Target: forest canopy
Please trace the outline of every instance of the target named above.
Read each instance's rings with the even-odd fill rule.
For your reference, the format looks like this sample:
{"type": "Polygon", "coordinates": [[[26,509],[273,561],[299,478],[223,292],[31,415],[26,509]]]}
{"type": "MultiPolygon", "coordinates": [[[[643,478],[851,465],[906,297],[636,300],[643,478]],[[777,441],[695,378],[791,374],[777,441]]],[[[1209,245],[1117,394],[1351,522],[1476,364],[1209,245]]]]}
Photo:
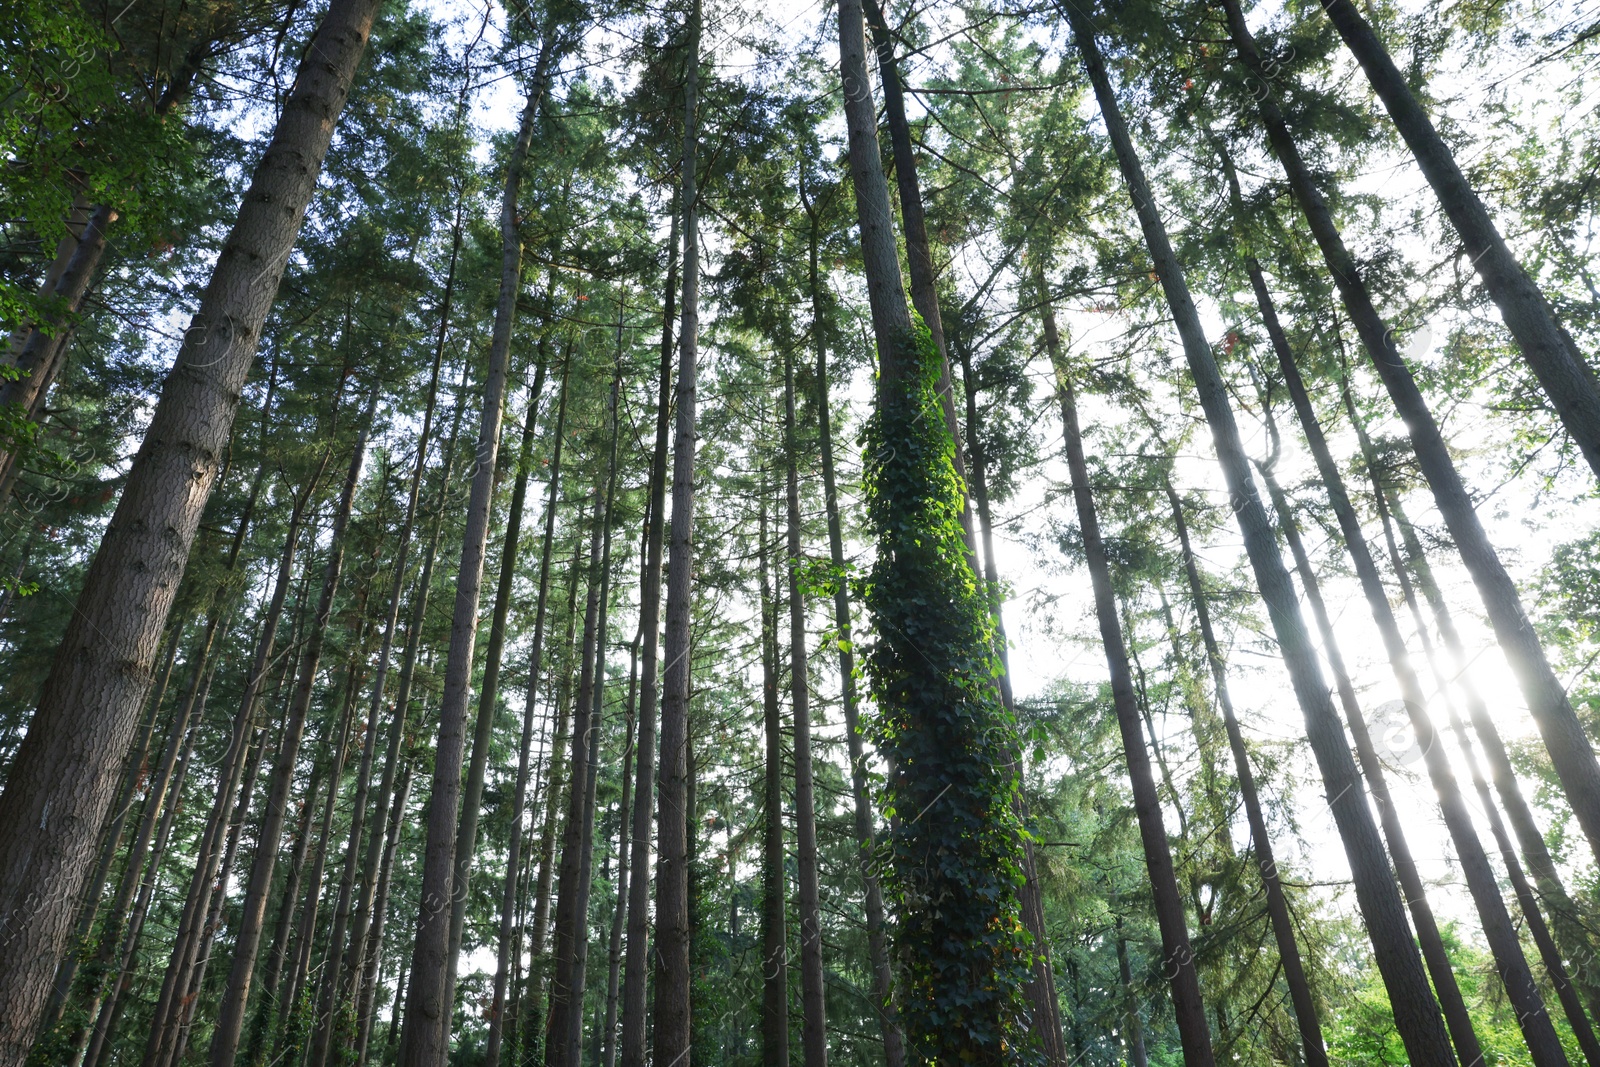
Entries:
{"type": "Polygon", "coordinates": [[[1074,0],[949,2],[682,0],[10,0],[0,18],[0,648],[0,1067],[639,1067],[839,1065],[1600,1067],[1600,10],[1584,0],[1074,0]]]}

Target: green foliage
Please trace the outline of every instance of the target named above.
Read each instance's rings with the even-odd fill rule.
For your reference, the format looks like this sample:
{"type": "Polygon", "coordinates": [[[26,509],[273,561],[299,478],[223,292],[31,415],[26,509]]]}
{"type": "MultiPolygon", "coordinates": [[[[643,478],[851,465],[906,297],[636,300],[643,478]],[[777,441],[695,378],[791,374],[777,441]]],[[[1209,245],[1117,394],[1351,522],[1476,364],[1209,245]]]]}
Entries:
{"type": "Polygon", "coordinates": [[[964,493],[936,390],[942,362],[926,328],[919,323],[914,334],[899,341],[899,377],[881,382],[881,407],[864,433],[868,522],[879,551],[864,588],[877,636],[865,658],[877,709],[874,736],[889,766],[886,813],[893,822],[887,843],[891,861],[888,886],[898,914],[896,948],[901,970],[902,1009],[910,1049],[921,1061],[1009,1063],[1026,1044],[1022,992],[1033,953],[1019,913],[1021,827],[1016,816],[1018,747],[1014,724],[998,698],[993,622],[987,598],[970,566],[960,520],[964,493]]]}

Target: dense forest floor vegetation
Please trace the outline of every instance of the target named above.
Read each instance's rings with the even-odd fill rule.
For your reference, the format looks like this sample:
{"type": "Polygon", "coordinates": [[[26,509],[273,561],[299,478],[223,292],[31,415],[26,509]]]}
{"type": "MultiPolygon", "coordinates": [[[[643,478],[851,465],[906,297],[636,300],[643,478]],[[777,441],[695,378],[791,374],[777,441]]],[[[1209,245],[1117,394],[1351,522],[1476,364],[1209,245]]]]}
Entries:
{"type": "Polygon", "coordinates": [[[0,659],[0,1067],[636,1067],[852,1065],[1600,1067],[1600,6],[1584,0],[979,0],[926,4],[880,0],[7,0],[0,15],[0,659]]]}

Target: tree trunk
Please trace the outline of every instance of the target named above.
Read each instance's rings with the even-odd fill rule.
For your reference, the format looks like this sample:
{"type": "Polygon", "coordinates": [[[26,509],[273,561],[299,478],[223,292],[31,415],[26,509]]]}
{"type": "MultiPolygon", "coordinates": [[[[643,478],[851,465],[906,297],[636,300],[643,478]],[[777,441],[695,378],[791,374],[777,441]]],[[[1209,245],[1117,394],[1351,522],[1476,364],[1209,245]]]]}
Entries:
{"type": "MultiPolygon", "coordinates": [[[[328,950],[328,962],[309,1067],[325,1067],[334,1033],[343,1020],[342,1005],[349,999],[360,971],[361,947],[355,935],[346,946],[353,910],[359,914],[370,907],[373,864],[369,864],[357,903],[357,879],[361,871],[361,848],[370,800],[370,787],[388,674],[405,586],[411,545],[436,411],[445,340],[449,323],[462,238],[462,202],[458,200],[452,232],[451,252],[441,304],[432,365],[404,515],[396,539],[388,604],[371,687],[371,698],[360,763],[357,770],[347,847],[328,950]]],[[[382,816],[393,782],[393,767],[385,762],[386,780],[380,788],[376,806],[380,817],[371,835],[374,847],[382,838],[382,816]]],[[[397,706],[395,719],[404,719],[397,706]]]]}
{"type": "MultiPolygon", "coordinates": [[[[502,894],[496,968],[485,1058],[486,1067],[498,1067],[505,1023],[506,997],[512,950],[513,930],[523,838],[522,821],[528,809],[527,792],[531,774],[530,753],[544,649],[544,637],[557,512],[571,359],[564,358],[555,423],[536,605],[516,781],[513,803],[507,867],[502,894]]],[[[518,485],[525,480],[529,462],[524,458],[518,485]]]]}
{"type": "Polygon", "coordinates": [[[761,1062],[764,1067],[789,1067],[788,968],[786,863],[783,816],[783,732],[778,693],[777,609],[773,595],[769,554],[769,521],[770,493],[765,466],[761,472],[757,552],[760,581],[762,692],[765,756],[763,763],[761,897],[761,1062]]]}
{"type": "MultiPolygon", "coordinates": [[[[1061,347],[1052,307],[1044,305],[1045,336],[1057,380],[1066,451],[1077,512],[1111,684],[1113,703],[1122,741],[1163,950],[1163,972],[1170,982],[1174,1013],[1186,1067],[1208,1067],[1214,1063],[1206,1015],[1154,774],[1145,744],[1140,710],[1117,606],[1108,556],[1102,541],[1077,414],[1075,392],[1061,347]]],[[[1076,34],[1081,48],[1085,34],[1076,34]]]]}
{"type": "Polygon", "coordinates": [[[36,711],[0,798],[0,911],[8,966],[0,970],[0,1067],[22,1067],[72,923],[74,906],[93,860],[95,835],[113,798],[119,763],[128,750],[152,677],[153,660],[228,439],[238,399],[253,361],[259,333],[298,231],[375,15],[377,0],[333,0],[313,38],[216,268],[166,383],[116,509],[84,582],[36,711]]]}
{"type": "Polygon", "coordinates": [[[985,1064],[1002,1062],[1009,1046],[1025,1041],[1024,987],[1030,974],[1017,887],[1007,874],[1025,860],[1016,812],[1017,768],[1013,723],[996,690],[993,622],[962,523],[967,492],[956,467],[957,443],[945,419],[925,418],[945,402],[937,395],[944,362],[930,335],[917,332],[903,287],[886,181],[881,168],[860,0],[840,0],[840,56],[850,163],[880,374],[867,473],[869,518],[878,546],[868,602],[880,640],[868,662],[889,743],[890,793],[902,818],[891,830],[893,871],[904,888],[899,947],[905,961],[903,1013],[914,1057],[985,1064]],[[932,854],[956,858],[929,863],[932,854]]]}
{"type": "Polygon", "coordinates": [[[1596,475],[1600,477],[1600,388],[1569,334],[1561,327],[1549,302],[1512,253],[1483,204],[1375,32],[1350,0],[1322,0],[1322,7],[1379,96],[1462,241],[1465,251],[1530,367],[1573,440],[1596,475]]]}
{"type": "MultiPolygon", "coordinates": [[[[1426,709],[1426,698],[1361,528],[1295,362],[1258,263],[1248,256],[1245,262],[1278,365],[1337,518],[1341,532],[1400,689],[1402,699],[1495,962],[1496,968],[1536,1066],[1554,1067],[1567,1061],[1523,952],[1495,876],[1445,752],[1426,709]]],[[[1295,521],[1286,499],[1268,468],[1262,471],[1286,531],[1295,521]]],[[[1242,200],[1230,169],[1230,185],[1236,213],[1242,209],[1242,200]]],[[[1300,565],[1304,584],[1315,581],[1308,561],[1300,565]]],[[[1271,419],[1267,398],[1263,398],[1263,408],[1271,419]]],[[[1324,635],[1331,648],[1331,626],[1324,635]]]]}
{"type": "Polygon", "coordinates": [[[333,604],[342,573],[345,533],[353,508],[379,389],[374,386],[354,444],[352,458],[332,523],[329,554],[324,569],[322,589],[306,640],[299,676],[285,720],[284,735],[273,772],[235,942],[232,965],[218,1013],[210,1055],[212,1067],[233,1067],[244,1027],[259,945],[290,793],[333,604]]]}
{"type": "Polygon", "coordinates": [[[1149,1067],[1137,998],[1135,994],[1125,940],[1120,934],[1121,922],[1120,916],[1117,921],[1118,932],[1116,947],[1120,978],[1125,1005],[1124,1013],[1126,1020],[1124,1035],[1126,1042],[1129,1067],[1149,1067]]]}
{"type": "MultiPolygon", "coordinates": [[[[855,660],[847,583],[841,579],[834,581],[833,602],[843,712],[851,776],[853,825],[862,874],[874,1008],[884,1047],[885,1067],[905,1067],[904,1039],[893,1000],[893,974],[890,961],[882,893],[875,860],[877,846],[855,680],[855,660]]],[[[835,476],[828,376],[819,272],[818,213],[808,205],[809,227],[808,276],[812,302],[812,334],[816,355],[817,409],[820,452],[831,564],[839,575],[845,574],[842,528],[835,476]]]]}
{"type": "Polygon", "coordinates": [[[450,945],[456,836],[458,831],[466,711],[471,692],[478,613],[503,412],[512,328],[521,287],[523,250],[519,218],[519,196],[525,159],[534,134],[554,44],[552,19],[548,23],[503,182],[500,209],[501,270],[493,330],[483,390],[483,406],[466,518],[437,738],[432,788],[429,801],[421,893],[401,1053],[401,1067],[443,1067],[448,1060],[452,971],[450,945]]]}
{"type": "Polygon", "coordinates": [[[613,379],[610,406],[610,457],[606,472],[595,484],[579,686],[572,731],[568,805],[562,851],[555,923],[554,980],[551,987],[545,1062],[548,1067],[579,1067],[582,1043],[583,1003],[588,947],[588,899],[592,876],[594,825],[600,736],[602,728],[603,683],[609,591],[611,511],[614,499],[618,428],[616,420],[621,368],[620,361],[613,379]]]}
{"type": "Polygon", "coordinates": [[[1177,327],[1230,492],[1230,504],[1241,529],[1250,561],[1296,694],[1352,874],[1358,902],[1392,1006],[1398,1031],[1415,1067],[1450,1067],[1455,1058],[1406,921],[1401,897],[1391,877],[1377,831],[1290,582],[1249,468],[1224,384],[1204,335],[1180,266],[1172,250],[1093,37],[1092,25],[1083,12],[1067,9],[1153,261],[1154,268],[1177,327]]]}
{"type": "Polygon", "coordinates": [[[642,634],[636,782],[633,798],[628,917],[620,1046],[620,1067],[645,1067],[646,1006],[648,1001],[650,893],[649,860],[655,783],[662,561],[665,526],[665,490],[672,401],[673,324],[680,239],[681,202],[675,194],[668,243],[668,262],[662,302],[662,331],[654,445],[649,475],[643,573],[641,581],[639,614],[642,634]]]}
{"type": "MultiPolygon", "coordinates": [[[[619,1001],[623,934],[629,897],[631,813],[632,809],[633,769],[636,747],[636,708],[640,635],[636,637],[631,647],[629,685],[626,703],[626,744],[623,763],[622,792],[618,807],[619,837],[612,923],[608,943],[608,972],[604,1023],[601,1032],[601,1064],[605,1067],[616,1067],[616,1029],[619,1001]]],[[[646,557],[642,545],[641,560],[646,557]]]]}
{"type": "MultiPolygon", "coordinates": [[[[1354,324],[1399,415],[1405,423],[1414,452],[1441,513],[1485,605],[1490,624],[1527,701],[1568,800],[1596,856],[1600,860],[1600,762],[1523,609],[1518,591],[1489,541],[1437,425],[1395,341],[1394,334],[1377,311],[1353,257],[1348,252],[1324,200],[1296,146],[1272,93],[1264,92],[1257,102],[1271,143],[1354,324]]],[[[1262,62],[1235,0],[1225,0],[1234,42],[1247,65],[1258,71],[1262,62]]]]}
{"type": "Polygon", "coordinates": [[[450,919],[449,972],[446,987],[448,999],[453,1000],[468,900],[470,874],[473,863],[495,715],[499,701],[499,679],[520,544],[522,522],[539,400],[543,390],[546,364],[542,359],[535,371],[517,459],[517,473],[504,530],[497,587],[479,692],[477,715],[456,843],[450,919]]]}
{"type": "MultiPolygon", "coordinates": [[[[1163,481],[1184,562],[1185,573],[1212,676],[1217,703],[1221,711],[1250,828],[1256,868],[1261,877],[1275,940],[1302,1042],[1301,1050],[1308,1067],[1325,1067],[1329,1062],[1320,1026],[1320,1018],[1297,943],[1293,925],[1242,730],[1232,704],[1225,662],[1211,622],[1209,605],[1191,543],[1182,502],[1169,479],[1163,481]]],[[[1125,957],[1125,948],[1119,938],[1119,955],[1125,957]]]]}
{"type": "Polygon", "coordinates": [[[826,1028],[825,975],[822,948],[816,818],[810,730],[810,689],[805,629],[805,606],[801,592],[802,550],[794,355],[786,346],[784,356],[786,488],[790,674],[794,737],[796,825],[803,1020],[802,1040],[806,1067],[826,1067],[828,1050],[826,1028]]]}
{"type": "Polygon", "coordinates": [[[683,218],[683,278],[673,462],[671,526],[665,614],[665,666],[659,742],[660,777],[657,802],[656,959],[653,1012],[654,1044],[652,1062],[691,1067],[691,983],[687,801],[688,773],[688,704],[690,691],[691,601],[693,589],[693,528],[697,365],[699,328],[699,244],[697,167],[701,0],[694,0],[689,17],[684,93],[684,130],[680,201],[683,218]]]}

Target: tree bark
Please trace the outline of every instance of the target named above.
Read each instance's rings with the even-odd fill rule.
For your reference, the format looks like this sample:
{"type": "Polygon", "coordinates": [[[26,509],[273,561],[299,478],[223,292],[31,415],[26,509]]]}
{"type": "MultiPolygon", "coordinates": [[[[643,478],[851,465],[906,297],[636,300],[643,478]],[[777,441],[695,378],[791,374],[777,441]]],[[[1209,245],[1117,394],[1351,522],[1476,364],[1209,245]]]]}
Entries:
{"type": "Polygon", "coordinates": [[[524,167],[546,86],[544,78],[554,51],[553,20],[547,26],[503,182],[500,209],[501,265],[498,297],[484,385],[482,413],[466,518],[437,738],[418,920],[401,1052],[401,1067],[444,1067],[448,1059],[452,990],[447,986],[451,975],[450,930],[466,712],[470,697],[479,604],[503,412],[511,336],[522,279],[523,248],[519,217],[519,196],[524,167]]]}
{"type": "Polygon", "coordinates": [[[691,1067],[691,982],[687,800],[693,546],[696,398],[699,315],[698,103],[702,0],[694,0],[689,17],[684,94],[684,127],[680,203],[683,216],[683,275],[673,463],[670,554],[667,572],[665,666],[659,744],[660,777],[657,802],[656,963],[653,1007],[654,1043],[652,1062],[691,1067]]]}
{"type": "Polygon", "coordinates": [[[153,662],[226,442],[261,329],[303,217],[378,6],[376,0],[333,0],[314,37],[197,312],[166,383],[114,514],[89,569],[32,722],[0,800],[0,944],[9,963],[0,972],[0,1067],[22,1067],[73,919],[73,908],[93,860],[96,833],[113,798],[118,767],[128,748],[152,680],[153,662]]]}
{"type": "MultiPolygon", "coordinates": [[[[622,794],[618,807],[619,836],[613,913],[608,946],[608,970],[605,1011],[601,1042],[601,1062],[604,1067],[616,1067],[616,1030],[619,1002],[623,933],[626,921],[630,872],[630,841],[634,759],[636,748],[636,709],[640,636],[631,645],[629,687],[626,702],[626,743],[622,773],[622,794]]],[[[641,550],[641,561],[646,554],[641,550]]]]}
{"type": "Polygon", "coordinates": [[[1381,842],[1314,651],[1245,456],[1227,393],[1120,111],[1087,16],[1071,6],[1066,10],[1085,62],[1160,283],[1181,338],[1187,361],[1209,425],[1250,561],[1306,723],[1307,736],[1317,760],[1332,811],[1351,868],[1357,899],[1403,1042],[1415,1067],[1449,1067],[1454,1061],[1451,1045],[1407,925],[1400,895],[1391,878],[1381,842]]]}
{"type": "MultiPolygon", "coordinates": [[[[1209,1067],[1215,1062],[1195,962],[1156,785],[1144,739],[1142,720],[1112,582],[1110,563],[1103,544],[1077,414],[1075,392],[1056,328],[1053,310],[1047,302],[1043,308],[1046,341],[1056,374],[1066,450],[1081,535],[1094,594],[1096,614],[1108,665],[1114,709],[1120,731],[1163,950],[1163,971],[1169,982],[1185,1067],[1209,1067]]],[[[1081,46],[1087,36],[1074,30],[1081,46]]]]}

